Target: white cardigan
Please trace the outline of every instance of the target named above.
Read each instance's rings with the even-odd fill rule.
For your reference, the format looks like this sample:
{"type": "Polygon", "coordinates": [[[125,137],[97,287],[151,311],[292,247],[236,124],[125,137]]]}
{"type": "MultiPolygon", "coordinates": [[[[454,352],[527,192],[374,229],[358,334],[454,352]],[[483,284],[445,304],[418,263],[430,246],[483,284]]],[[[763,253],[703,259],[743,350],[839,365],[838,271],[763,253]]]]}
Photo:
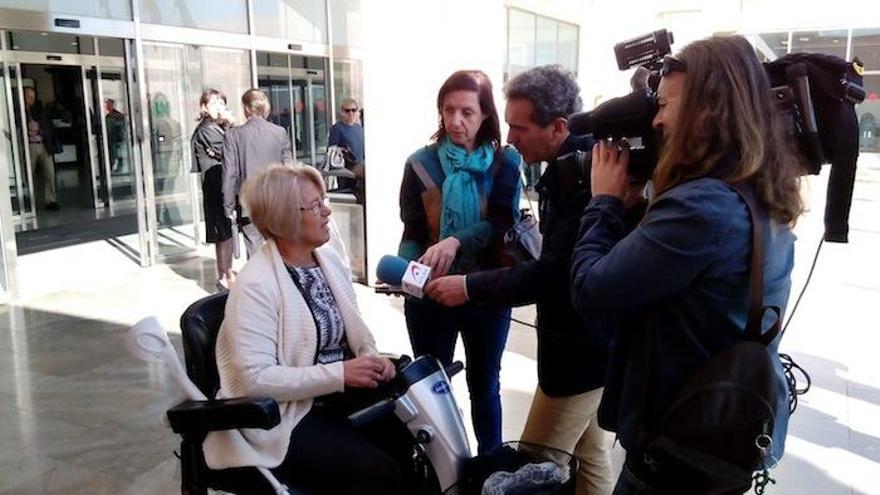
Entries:
{"type": "MultiPolygon", "coordinates": [[[[343,363],[315,364],[317,352],[317,330],[309,307],[292,280],[275,243],[270,240],[251,258],[238,276],[227,301],[224,319],[217,338],[216,356],[221,385],[218,398],[249,396],[269,396],[279,401],[281,423],[271,430],[245,429],[209,433],[203,444],[207,465],[213,469],[248,466],[277,467],[287,455],[292,430],[311,408],[314,397],[344,390],[343,363]]],[[[348,269],[334,248],[325,245],[315,251],[315,256],[332,292],[344,323],[347,342],[355,356],[377,355],[374,339],[360,316],[348,269]]]]}

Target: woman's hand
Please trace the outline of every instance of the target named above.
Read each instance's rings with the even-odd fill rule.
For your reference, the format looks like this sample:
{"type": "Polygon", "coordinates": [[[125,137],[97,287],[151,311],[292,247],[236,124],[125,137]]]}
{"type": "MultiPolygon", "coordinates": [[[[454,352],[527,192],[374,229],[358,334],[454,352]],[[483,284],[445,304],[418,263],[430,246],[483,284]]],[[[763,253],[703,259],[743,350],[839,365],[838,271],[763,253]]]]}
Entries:
{"type": "Polygon", "coordinates": [[[429,247],[425,253],[419,258],[418,262],[431,267],[431,277],[440,277],[447,274],[453,262],[460,247],[460,242],[457,238],[450,236],[429,247]]]}
{"type": "Polygon", "coordinates": [[[383,363],[383,370],[381,374],[380,381],[387,382],[393,379],[396,375],[396,369],[394,364],[389,358],[381,357],[379,358],[383,363]]]}
{"type": "Polygon", "coordinates": [[[425,289],[425,294],[439,303],[448,307],[460,306],[468,301],[465,288],[465,276],[461,275],[453,275],[437,278],[429,282],[425,289]]]}
{"type": "Polygon", "coordinates": [[[591,183],[592,195],[610,195],[625,200],[630,193],[630,181],[628,176],[629,156],[629,150],[625,142],[620,148],[616,142],[601,141],[594,145],[592,152],[591,183]]]}
{"type": "Polygon", "coordinates": [[[346,387],[355,388],[376,388],[379,382],[386,381],[388,376],[394,377],[394,368],[392,363],[388,359],[375,356],[361,356],[343,362],[344,372],[344,383],[346,387]],[[391,371],[387,371],[390,365],[391,371]]]}

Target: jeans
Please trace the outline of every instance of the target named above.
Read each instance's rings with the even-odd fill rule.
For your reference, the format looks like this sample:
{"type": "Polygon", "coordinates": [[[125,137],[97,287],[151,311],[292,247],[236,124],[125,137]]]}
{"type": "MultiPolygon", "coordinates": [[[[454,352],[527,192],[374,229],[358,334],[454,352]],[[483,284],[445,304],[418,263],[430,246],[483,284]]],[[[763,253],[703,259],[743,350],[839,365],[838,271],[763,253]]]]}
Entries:
{"type": "Polygon", "coordinates": [[[523,172],[525,177],[526,183],[526,187],[530,188],[534,188],[540,178],[541,174],[541,164],[540,162],[536,164],[523,164],[523,172]]]}
{"type": "Polygon", "coordinates": [[[480,453],[487,452],[501,443],[501,409],[499,376],[501,359],[510,326],[510,308],[501,310],[480,308],[470,304],[455,308],[446,308],[430,300],[419,300],[409,297],[405,304],[405,314],[412,347],[416,356],[431,355],[446,365],[451,364],[458,333],[462,336],[466,358],[466,375],[472,407],[472,419],[480,453]]]}

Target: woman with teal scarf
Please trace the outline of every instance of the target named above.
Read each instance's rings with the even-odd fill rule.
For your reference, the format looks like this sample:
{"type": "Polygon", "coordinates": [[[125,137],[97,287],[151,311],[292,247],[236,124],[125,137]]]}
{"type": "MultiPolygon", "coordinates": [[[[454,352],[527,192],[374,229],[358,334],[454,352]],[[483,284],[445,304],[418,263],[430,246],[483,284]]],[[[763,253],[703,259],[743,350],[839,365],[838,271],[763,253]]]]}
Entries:
{"type": "MultiPolygon", "coordinates": [[[[431,266],[434,277],[452,273],[461,274],[496,267],[497,251],[503,233],[513,225],[519,215],[518,207],[521,190],[519,175],[520,156],[514,149],[500,147],[499,118],[493,101],[491,81],[481,71],[458,71],[449,77],[440,89],[437,100],[440,123],[432,144],[417,151],[408,158],[401,187],[400,204],[404,231],[398,252],[401,257],[431,266]]],[[[458,333],[462,336],[467,362],[466,373],[472,405],[472,418],[480,452],[486,452],[501,443],[500,362],[510,325],[510,309],[486,309],[470,304],[455,308],[444,307],[428,299],[407,298],[404,311],[415,355],[432,355],[446,364],[451,363],[458,333]]]]}

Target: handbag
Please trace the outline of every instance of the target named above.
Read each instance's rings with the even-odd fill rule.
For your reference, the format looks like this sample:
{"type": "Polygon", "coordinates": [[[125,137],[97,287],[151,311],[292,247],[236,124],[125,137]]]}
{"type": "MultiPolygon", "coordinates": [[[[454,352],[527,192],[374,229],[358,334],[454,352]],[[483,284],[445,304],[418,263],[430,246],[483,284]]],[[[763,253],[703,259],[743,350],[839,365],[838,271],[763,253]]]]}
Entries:
{"type": "MultiPolygon", "coordinates": [[[[531,199],[526,195],[527,200],[529,204],[529,208],[520,209],[519,219],[503,234],[498,251],[498,263],[503,267],[514,266],[518,264],[534,261],[540,258],[542,247],[542,235],[539,227],[538,218],[532,213],[536,211],[531,199]]],[[[503,158],[503,152],[498,152],[493,167],[493,176],[497,171],[503,158]]],[[[525,192],[525,180],[523,174],[522,159],[519,165],[519,174],[522,191],[525,192]]]]}

